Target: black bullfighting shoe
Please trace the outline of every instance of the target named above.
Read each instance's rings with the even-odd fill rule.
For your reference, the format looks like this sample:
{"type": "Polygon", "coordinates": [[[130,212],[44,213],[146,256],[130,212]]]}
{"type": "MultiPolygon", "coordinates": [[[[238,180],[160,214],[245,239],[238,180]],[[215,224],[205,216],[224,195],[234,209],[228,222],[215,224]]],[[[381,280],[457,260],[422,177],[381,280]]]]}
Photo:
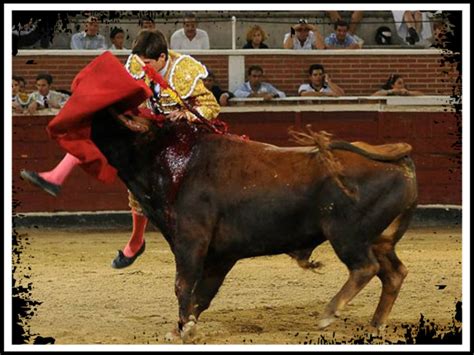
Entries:
{"type": "Polygon", "coordinates": [[[57,197],[59,194],[61,190],[61,186],[56,184],[51,183],[47,181],[40,176],[35,172],[33,171],[21,170],[20,175],[23,179],[36,186],[42,189],[46,192],[55,197],[57,197]]]}
{"type": "Polygon", "coordinates": [[[130,257],[125,256],[121,250],[118,250],[117,256],[115,258],[112,262],[112,267],[118,269],[127,267],[133,264],[134,261],[144,252],[145,248],[145,240],[137,253],[134,256],[130,257]]]}

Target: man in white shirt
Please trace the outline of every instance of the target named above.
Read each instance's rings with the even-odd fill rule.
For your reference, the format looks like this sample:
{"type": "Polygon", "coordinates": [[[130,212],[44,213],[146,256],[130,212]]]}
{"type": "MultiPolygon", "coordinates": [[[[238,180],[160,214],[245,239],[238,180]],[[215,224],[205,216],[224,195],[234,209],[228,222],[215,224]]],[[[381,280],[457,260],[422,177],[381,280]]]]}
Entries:
{"type": "Polygon", "coordinates": [[[36,78],[36,86],[37,90],[30,94],[28,110],[29,114],[33,114],[39,109],[59,109],[63,107],[70,96],[50,89],[53,79],[51,75],[47,73],[39,73],[36,78]]]}
{"type": "Polygon", "coordinates": [[[308,50],[315,49],[324,49],[325,47],[323,38],[317,26],[309,24],[306,19],[300,19],[297,25],[291,27],[290,33],[286,33],[284,38],[283,45],[284,49],[308,50]]]}
{"type": "Polygon", "coordinates": [[[309,76],[309,83],[301,84],[298,90],[298,96],[344,96],[344,90],[334,83],[331,79],[327,73],[325,73],[324,67],[320,64],[312,64],[309,68],[308,72],[309,76]]]}
{"type": "Polygon", "coordinates": [[[203,30],[197,28],[197,24],[196,15],[193,13],[186,13],[184,17],[183,28],[174,32],[170,39],[170,49],[176,50],[187,49],[210,49],[209,38],[207,32],[203,30]]]}

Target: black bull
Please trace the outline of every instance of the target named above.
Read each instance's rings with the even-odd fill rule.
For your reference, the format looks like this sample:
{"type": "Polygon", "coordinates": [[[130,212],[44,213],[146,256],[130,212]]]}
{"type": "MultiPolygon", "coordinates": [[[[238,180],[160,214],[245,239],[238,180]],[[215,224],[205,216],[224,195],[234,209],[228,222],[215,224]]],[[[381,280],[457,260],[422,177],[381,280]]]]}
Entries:
{"type": "Polygon", "coordinates": [[[319,317],[318,328],[322,329],[334,321],[342,309],[376,274],[382,282],[382,293],[371,324],[379,329],[385,323],[408,271],[394,252],[395,245],[405,232],[416,206],[417,192],[414,165],[408,156],[397,157],[389,161],[371,160],[350,144],[333,142],[326,147],[315,139],[313,147],[282,148],[267,144],[242,139],[238,136],[213,134],[200,127],[186,123],[166,123],[161,129],[153,125],[148,133],[134,133],[103,112],[95,116],[92,125],[92,139],[118,172],[119,176],[140,203],[147,217],[159,228],[169,244],[175,257],[176,267],[175,291],[179,305],[178,329],[184,339],[192,334],[200,314],[208,308],[227,274],[239,259],[257,256],[286,253],[300,260],[309,257],[313,249],[326,240],[330,242],[337,255],[349,270],[349,278],[319,317]]]}

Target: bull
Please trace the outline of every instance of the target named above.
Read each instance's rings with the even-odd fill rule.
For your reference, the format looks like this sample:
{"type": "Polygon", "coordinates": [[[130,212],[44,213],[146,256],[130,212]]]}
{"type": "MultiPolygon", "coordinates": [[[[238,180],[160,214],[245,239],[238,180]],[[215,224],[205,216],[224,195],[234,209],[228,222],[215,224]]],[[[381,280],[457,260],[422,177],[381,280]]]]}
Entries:
{"type": "Polygon", "coordinates": [[[238,260],[251,257],[287,253],[305,267],[318,267],[308,261],[312,251],[324,241],[329,241],[338,257],[348,267],[349,275],[346,282],[321,313],[316,325],[319,330],[334,322],[346,304],[352,299],[376,276],[382,281],[382,292],[370,325],[379,328],[385,324],[408,271],[395,253],[395,246],[407,229],[417,204],[417,187],[414,164],[409,156],[410,148],[408,144],[373,146],[360,142],[351,143],[332,140],[328,134],[312,132],[291,132],[299,146],[286,148],[244,139],[236,135],[211,133],[205,126],[183,122],[165,122],[162,127],[152,126],[147,133],[133,133],[104,110],[94,116],[91,128],[91,138],[118,173],[119,177],[139,201],[147,217],[158,227],[169,244],[176,262],[175,291],[179,306],[179,317],[175,334],[187,341],[193,337],[200,314],[208,308],[228,273],[238,260]]]}

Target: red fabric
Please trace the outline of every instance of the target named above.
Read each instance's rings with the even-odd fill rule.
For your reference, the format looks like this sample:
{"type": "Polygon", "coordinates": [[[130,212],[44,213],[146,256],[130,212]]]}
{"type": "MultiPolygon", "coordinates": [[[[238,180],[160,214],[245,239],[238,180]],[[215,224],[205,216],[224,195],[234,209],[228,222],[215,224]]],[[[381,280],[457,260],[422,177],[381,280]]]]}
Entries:
{"type": "Polygon", "coordinates": [[[57,140],[61,147],[81,161],[81,167],[87,172],[104,182],[112,182],[117,174],[116,169],[108,164],[107,160],[90,139],[90,124],[94,113],[113,105],[121,112],[135,108],[153,94],[142,80],[134,80],[121,63],[111,52],[106,51],[96,58],[77,74],[71,86],[72,95],[56,117],[48,123],[47,132],[51,138],[57,140]]]}
{"type": "Polygon", "coordinates": [[[153,81],[159,84],[162,89],[166,89],[169,88],[169,84],[167,82],[162,76],[162,75],[156,72],[151,66],[147,64],[143,68],[147,76],[153,81]]]}

